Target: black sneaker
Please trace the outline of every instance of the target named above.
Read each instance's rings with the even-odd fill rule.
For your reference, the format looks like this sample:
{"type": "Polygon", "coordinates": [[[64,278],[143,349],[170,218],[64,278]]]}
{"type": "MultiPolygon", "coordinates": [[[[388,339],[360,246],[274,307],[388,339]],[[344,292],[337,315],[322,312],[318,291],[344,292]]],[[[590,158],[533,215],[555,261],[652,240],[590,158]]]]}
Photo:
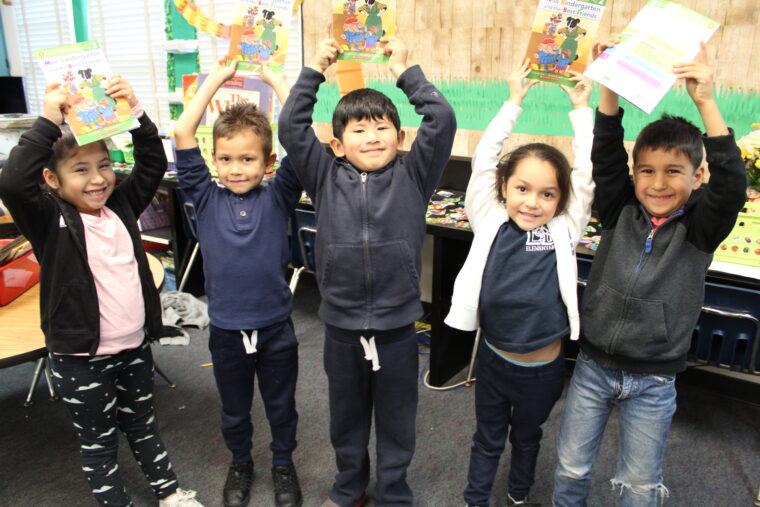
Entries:
{"type": "Polygon", "coordinates": [[[248,505],[250,498],[250,491],[253,479],[253,473],[254,469],[253,462],[243,463],[230,465],[223,492],[223,500],[225,507],[244,507],[248,505]]]}
{"type": "Polygon", "coordinates": [[[277,507],[300,507],[302,504],[302,495],[295,468],[292,464],[285,466],[273,466],[272,470],[275,498],[275,503],[277,507]]]}

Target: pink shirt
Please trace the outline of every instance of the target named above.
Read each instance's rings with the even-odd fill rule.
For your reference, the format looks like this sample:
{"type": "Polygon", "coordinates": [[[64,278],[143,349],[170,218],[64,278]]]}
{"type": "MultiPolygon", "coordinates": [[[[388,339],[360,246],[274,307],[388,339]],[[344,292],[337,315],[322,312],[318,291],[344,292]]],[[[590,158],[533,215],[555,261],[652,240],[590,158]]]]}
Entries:
{"type": "Polygon", "coordinates": [[[118,216],[107,207],[102,207],[100,217],[87,214],[80,214],[84,225],[85,237],[89,266],[94,278],[97,292],[100,314],[100,341],[96,355],[113,354],[121,351],[138,347],[144,340],[145,310],[137,263],[134,253],[134,247],[126,227],[118,216]]]}

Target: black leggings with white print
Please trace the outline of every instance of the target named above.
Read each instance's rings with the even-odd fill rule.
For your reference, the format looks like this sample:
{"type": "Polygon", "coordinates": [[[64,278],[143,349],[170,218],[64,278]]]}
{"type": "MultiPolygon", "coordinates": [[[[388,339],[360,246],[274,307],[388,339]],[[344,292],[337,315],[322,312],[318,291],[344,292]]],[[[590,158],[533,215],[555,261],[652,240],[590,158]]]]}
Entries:
{"type": "Polygon", "coordinates": [[[117,463],[118,429],[125,435],[134,456],[158,498],[163,499],[177,491],[177,480],[162,441],[158,435],[153,406],[153,360],[150,345],[144,344],[138,348],[124,351],[114,355],[90,356],[50,355],[50,364],[57,389],[71,414],[75,430],[79,436],[83,470],[95,497],[101,505],[116,506],[133,505],[121,479],[117,463]]]}

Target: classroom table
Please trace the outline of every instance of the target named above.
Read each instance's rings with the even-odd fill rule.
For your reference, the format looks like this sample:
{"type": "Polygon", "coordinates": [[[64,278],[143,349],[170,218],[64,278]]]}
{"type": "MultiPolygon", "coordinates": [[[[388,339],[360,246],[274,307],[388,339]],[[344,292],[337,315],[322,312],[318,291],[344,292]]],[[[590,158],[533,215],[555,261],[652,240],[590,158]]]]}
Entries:
{"type": "MultiPolygon", "coordinates": [[[[30,361],[37,360],[37,364],[29,391],[25,403],[26,407],[30,405],[33,393],[40,376],[44,371],[52,400],[56,397],[46,360],[47,352],[45,346],[45,338],[40,326],[39,291],[39,282],[7,305],[0,307],[0,358],[0,369],[30,361]]],[[[164,271],[161,263],[154,255],[147,254],[148,261],[155,286],[160,288],[164,279],[164,271]]],[[[164,374],[156,370],[171,384],[164,374]]]]}

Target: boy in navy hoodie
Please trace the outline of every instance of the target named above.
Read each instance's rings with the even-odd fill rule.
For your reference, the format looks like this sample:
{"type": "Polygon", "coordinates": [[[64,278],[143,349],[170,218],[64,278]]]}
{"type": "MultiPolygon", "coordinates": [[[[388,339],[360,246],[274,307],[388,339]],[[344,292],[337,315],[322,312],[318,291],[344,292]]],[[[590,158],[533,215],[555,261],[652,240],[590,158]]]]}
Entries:
{"type": "Polygon", "coordinates": [[[435,189],[450,154],[456,127],[454,111],[439,91],[426,80],[419,66],[407,67],[408,50],[401,40],[391,37],[380,40],[390,58],[389,66],[400,87],[423,119],[409,154],[398,156],[398,149],[404,138],[396,108],[387,96],[370,89],[355,90],[341,99],[334,112],[331,146],[334,156],[328,155],[311,128],[313,108],[324,71],[335,61],[340,48],[334,38],[322,41],[312,64],[303,69],[279,118],[279,135],[316,210],[318,232],[316,242],[317,276],[322,298],[319,314],[326,326],[324,362],[329,384],[330,434],[338,471],[326,506],[352,507],[366,502],[365,489],[369,481],[369,456],[367,448],[374,409],[377,446],[377,483],[374,497],[377,505],[412,505],[412,493],[406,481],[406,472],[414,452],[417,399],[418,352],[414,321],[422,316],[419,279],[427,202],[435,189]]]}

